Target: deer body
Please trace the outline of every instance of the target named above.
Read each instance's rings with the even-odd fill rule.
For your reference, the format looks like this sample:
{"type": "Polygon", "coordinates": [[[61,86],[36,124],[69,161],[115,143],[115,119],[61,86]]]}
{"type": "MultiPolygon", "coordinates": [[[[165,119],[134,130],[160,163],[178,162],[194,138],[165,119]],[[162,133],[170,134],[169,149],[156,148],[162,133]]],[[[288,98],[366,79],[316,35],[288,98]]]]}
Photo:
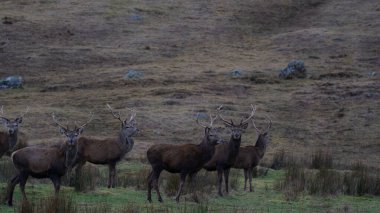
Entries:
{"type": "Polygon", "coordinates": [[[108,107],[111,111],[114,117],[121,121],[121,130],[116,138],[102,139],[83,137],[79,138],[78,143],[78,150],[77,157],[75,161],[76,167],[76,180],[78,180],[82,168],[86,162],[97,164],[108,165],[109,169],[108,188],[114,188],[116,184],[116,163],[123,159],[123,158],[128,152],[132,150],[134,143],[133,136],[139,132],[136,122],[134,118],[136,114],[134,110],[129,120],[121,120],[120,113],[116,114],[117,113],[112,112],[112,108],[107,104],[108,107]]]}
{"type": "Polygon", "coordinates": [[[49,178],[53,183],[55,191],[55,195],[58,196],[61,182],[61,178],[73,164],[77,151],[77,139],[82,132],[84,127],[88,122],[80,127],[73,130],[64,127],[58,123],[53,114],[53,118],[60,127],[60,132],[66,136],[66,140],[55,145],[46,147],[38,146],[25,147],[12,153],[12,161],[17,171],[17,173],[10,181],[7,188],[7,193],[8,205],[12,207],[13,201],[13,194],[15,186],[19,183],[22,194],[24,200],[28,200],[25,193],[25,187],[28,177],[31,176],[37,178],[49,178]]]}
{"type": "Polygon", "coordinates": [[[217,171],[218,177],[218,193],[221,197],[222,195],[222,181],[223,179],[222,174],[224,174],[225,178],[225,186],[227,194],[228,192],[228,180],[230,168],[234,165],[235,162],[239,152],[241,141],[241,137],[234,139],[232,135],[231,138],[229,142],[217,145],[215,153],[209,162],[206,163],[203,168],[207,170],[208,171],[217,171]]]}
{"type": "MultiPolygon", "coordinates": [[[[23,117],[28,111],[29,109],[28,107],[25,113],[13,120],[3,117],[0,116],[0,123],[4,124],[4,125],[7,130],[7,132],[0,132],[0,159],[5,153],[5,155],[10,156],[11,153],[16,150],[27,146],[27,138],[25,134],[21,133],[19,133],[19,125],[22,123],[23,117]]],[[[3,107],[1,107],[0,111],[3,115],[3,107]]]]}
{"type": "Polygon", "coordinates": [[[222,118],[220,114],[219,115],[231,132],[231,137],[229,142],[217,145],[215,153],[211,160],[204,165],[204,169],[208,171],[217,171],[218,179],[217,178],[218,188],[218,194],[223,197],[222,189],[223,173],[224,175],[226,192],[228,193],[229,172],[231,167],[233,166],[235,162],[239,152],[241,141],[241,135],[244,130],[248,127],[248,121],[254,116],[255,109],[251,104],[252,110],[250,115],[246,120],[241,120],[240,124],[236,125],[231,121],[230,122],[222,118]]]}
{"type": "Polygon", "coordinates": [[[183,186],[187,176],[189,176],[192,186],[194,186],[194,178],[197,173],[208,160],[209,162],[215,151],[215,145],[219,142],[220,138],[218,129],[212,127],[213,121],[218,117],[212,118],[210,114],[211,122],[209,126],[201,126],[205,128],[205,135],[201,143],[197,145],[193,144],[174,145],[170,144],[156,144],[150,147],[147,152],[147,159],[151,165],[152,169],[148,177],[148,193],[147,198],[149,202],[152,202],[151,197],[151,191],[153,186],[157,193],[159,202],[163,202],[161,195],[160,195],[158,183],[159,177],[162,171],[165,170],[171,173],[180,173],[180,184],[175,198],[178,203],[183,186]]]}
{"type": "Polygon", "coordinates": [[[259,135],[257,140],[255,146],[249,146],[241,147],[239,153],[233,166],[233,168],[242,169],[244,169],[244,175],[245,179],[244,190],[246,190],[247,180],[249,180],[250,193],[251,191],[252,193],[252,180],[253,170],[259,163],[262,158],[263,158],[266,151],[267,145],[269,143],[268,132],[271,126],[271,121],[265,133],[256,128],[255,124],[253,123],[254,126],[259,135]]]}

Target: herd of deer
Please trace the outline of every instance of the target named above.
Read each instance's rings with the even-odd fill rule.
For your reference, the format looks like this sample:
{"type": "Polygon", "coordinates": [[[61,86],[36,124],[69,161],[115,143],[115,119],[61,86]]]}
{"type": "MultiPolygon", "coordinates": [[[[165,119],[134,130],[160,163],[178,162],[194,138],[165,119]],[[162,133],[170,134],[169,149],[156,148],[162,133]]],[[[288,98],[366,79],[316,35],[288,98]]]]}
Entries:
{"type": "MultiPolygon", "coordinates": [[[[53,121],[59,128],[61,134],[65,136],[65,140],[53,145],[41,145],[27,146],[26,136],[18,132],[18,128],[29,108],[20,116],[13,120],[0,116],[0,122],[7,128],[8,132],[0,132],[0,158],[5,154],[10,156],[17,172],[8,183],[6,198],[8,205],[12,205],[14,187],[19,183],[24,201],[26,200],[25,185],[29,176],[36,178],[49,178],[53,182],[56,197],[58,195],[61,183],[61,178],[68,171],[75,167],[77,177],[83,165],[87,162],[109,166],[108,188],[115,188],[116,165],[133,147],[134,143],[133,136],[139,132],[135,118],[136,112],[132,109],[130,118],[122,119],[120,112],[116,112],[107,104],[108,108],[113,116],[121,122],[121,129],[116,138],[98,139],[80,136],[86,125],[93,119],[93,113],[87,122],[78,127],[77,125],[72,129],[59,123],[54,114],[52,114],[53,121]]],[[[180,145],[166,144],[156,144],[147,149],[147,157],[152,169],[147,179],[148,189],[147,200],[152,203],[151,195],[152,187],[157,191],[158,201],[163,202],[158,186],[160,173],[165,170],[171,173],[180,173],[180,184],[175,199],[179,201],[182,189],[187,176],[190,180],[190,184],[195,185],[194,176],[203,168],[209,171],[217,171],[218,194],[222,196],[222,182],[224,174],[226,192],[228,193],[228,180],[230,168],[244,169],[245,182],[244,191],[249,178],[249,190],[252,191],[252,172],[264,155],[268,142],[268,132],[271,126],[271,119],[265,131],[259,130],[255,125],[253,117],[256,109],[252,104],[249,117],[236,124],[223,118],[220,113],[222,106],[217,109],[217,116],[209,115],[210,123],[206,125],[200,123],[197,115],[196,123],[204,128],[204,136],[201,144],[184,144],[180,145]],[[242,133],[249,125],[250,120],[258,135],[255,146],[240,147],[242,133]],[[219,118],[230,131],[231,136],[229,141],[222,141],[221,136],[222,127],[213,127],[214,122],[219,118]]],[[[0,113],[4,115],[2,106],[0,113]]]]}

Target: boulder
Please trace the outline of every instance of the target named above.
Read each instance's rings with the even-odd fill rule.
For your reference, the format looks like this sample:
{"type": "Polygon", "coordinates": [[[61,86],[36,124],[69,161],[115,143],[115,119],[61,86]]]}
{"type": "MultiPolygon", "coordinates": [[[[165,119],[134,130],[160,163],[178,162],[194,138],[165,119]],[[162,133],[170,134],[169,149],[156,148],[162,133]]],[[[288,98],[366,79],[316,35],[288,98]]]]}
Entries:
{"type": "Polygon", "coordinates": [[[279,77],[285,79],[302,78],[306,78],[306,69],[302,60],[293,60],[295,61],[291,61],[286,68],[280,71],[279,77]]]}
{"type": "Polygon", "coordinates": [[[14,76],[10,76],[2,79],[0,79],[0,89],[20,88],[22,88],[23,78],[21,76],[17,76],[18,75],[14,76]]]}

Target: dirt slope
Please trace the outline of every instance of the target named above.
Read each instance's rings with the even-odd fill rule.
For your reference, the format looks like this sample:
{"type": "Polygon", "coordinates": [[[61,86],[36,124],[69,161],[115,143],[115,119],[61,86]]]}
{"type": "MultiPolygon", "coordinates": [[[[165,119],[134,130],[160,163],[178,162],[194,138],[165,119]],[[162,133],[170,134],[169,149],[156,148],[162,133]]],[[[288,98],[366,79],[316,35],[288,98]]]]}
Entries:
{"type": "MultiPolygon", "coordinates": [[[[119,125],[106,110],[105,103],[110,103],[116,108],[121,109],[125,106],[134,107],[138,110],[138,118],[142,131],[136,142],[136,149],[132,156],[142,155],[151,143],[162,142],[198,142],[202,135],[202,130],[195,125],[194,118],[197,111],[209,110],[223,103],[228,107],[226,116],[242,117],[248,112],[250,102],[258,106],[257,123],[265,127],[264,115],[269,115],[274,121],[269,154],[284,148],[296,154],[320,148],[327,148],[335,154],[337,160],[345,161],[361,158],[374,166],[380,163],[379,121],[380,97],[380,2],[373,0],[333,0],[227,1],[125,1],[121,0],[101,1],[72,0],[68,1],[2,1],[0,8],[0,40],[6,43],[0,50],[0,77],[20,73],[25,79],[25,88],[21,90],[0,91],[0,104],[5,106],[5,112],[13,116],[27,105],[32,107],[23,127],[34,143],[56,140],[58,132],[51,124],[50,112],[54,112],[71,120],[86,120],[90,110],[96,113],[96,118],[84,134],[105,137],[115,134],[119,125]],[[292,59],[304,59],[309,75],[307,79],[297,80],[279,80],[277,74],[292,59]],[[144,72],[143,79],[125,81],[123,77],[130,68],[144,72]],[[228,75],[232,69],[244,70],[244,78],[233,79],[228,75]]],[[[252,129],[245,134],[245,143],[253,143],[255,135],[252,129]]]]}

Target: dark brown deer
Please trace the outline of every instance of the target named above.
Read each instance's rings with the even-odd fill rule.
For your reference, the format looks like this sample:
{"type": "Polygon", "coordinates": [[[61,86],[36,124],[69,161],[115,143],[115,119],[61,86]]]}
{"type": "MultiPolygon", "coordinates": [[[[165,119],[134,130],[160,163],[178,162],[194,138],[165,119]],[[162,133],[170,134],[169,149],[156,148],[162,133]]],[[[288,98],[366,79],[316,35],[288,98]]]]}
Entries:
{"type": "Polygon", "coordinates": [[[209,162],[206,163],[203,168],[209,171],[217,171],[218,179],[217,178],[218,188],[218,194],[223,197],[222,190],[222,182],[223,178],[222,175],[224,174],[226,192],[228,193],[228,189],[229,173],[230,169],[234,164],[240,148],[242,132],[248,127],[248,121],[253,118],[255,111],[255,107],[251,106],[251,113],[247,119],[242,119],[239,125],[234,124],[232,120],[230,122],[221,117],[220,112],[218,115],[223,121],[226,127],[230,129],[231,133],[230,141],[217,145],[216,148],[215,153],[209,162]]]}
{"type": "Polygon", "coordinates": [[[122,120],[120,112],[116,113],[108,103],[107,105],[108,109],[109,109],[113,116],[121,122],[121,129],[118,135],[114,138],[100,139],[83,137],[79,138],[78,143],[78,152],[76,162],[76,179],[77,181],[83,166],[87,161],[94,164],[102,164],[109,165],[109,171],[108,188],[114,188],[116,183],[116,163],[123,159],[123,158],[128,152],[132,150],[134,143],[133,136],[139,132],[135,118],[136,113],[133,109],[131,115],[129,119],[122,120]]]}
{"type": "Polygon", "coordinates": [[[241,147],[233,168],[242,169],[244,169],[244,175],[245,179],[244,190],[246,190],[247,181],[249,178],[249,189],[251,193],[252,191],[252,177],[253,169],[258,165],[260,161],[263,157],[266,151],[267,146],[269,142],[268,134],[269,130],[271,127],[272,123],[270,119],[268,119],[269,123],[265,131],[262,131],[257,128],[253,119],[252,122],[253,126],[258,134],[258,138],[256,142],[255,146],[249,146],[241,147]]]}
{"type": "Polygon", "coordinates": [[[56,198],[58,195],[61,183],[61,178],[72,165],[74,161],[77,151],[77,141],[85,126],[92,120],[92,116],[86,123],[79,127],[75,126],[74,130],[71,130],[67,127],[65,127],[58,122],[53,114],[52,116],[55,124],[59,126],[61,134],[65,135],[66,140],[55,145],[49,146],[32,146],[23,148],[13,152],[11,157],[14,165],[17,171],[17,173],[11,180],[7,188],[7,193],[8,205],[12,207],[13,199],[13,194],[15,186],[19,183],[22,194],[24,200],[28,200],[25,193],[25,186],[29,176],[40,179],[43,178],[50,178],[53,184],[56,198]]]}
{"type": "Polygon", "coordinates": [[[198,117],[197,115],[196,123],[204,128],[205,134],[201,143],[197,145],[193,144],[174,145],[172,144],[156,144],[150,147],[147,152],[147,157],[152,169],[148,177],[148,193],[147,198],[149,202],[152,202],[151,195],[152,186],[154,187],[157,193],[159,202],[163,202],[161,195],[160,195],[158,182],[161,172],[165,170],[171,173],[180,173],[180,184],[175,199],[178,203],[186,177],[189,176],[190,182],[193,186],[195,176],[200,169],[202,169],[203,164],[210,160],[214,153],[216,144],[220,141],[220,132],[219,128],[213,128],[213,122],[217,119],[217,115],[214,119],[210,113],[210,124],[206,126],[199,123],[198,117]]]}
{"type": "MultiPolygon", "coordinates": [[[[5,154],[9,156],[14,150],[22,148],[27,146],[27,139],[24,133],[19,133],[19,127],[22,122],[24,115],[29,111],[29,107],[27,107],[26,111],[21,115],[13,120],[3,117],[0,116],[0,124],[4,124],[7,130],[7,132],[0,132],[0,158],[5,154]]],[[[0,110],[0,111],[3,116],[3,105],[0,110]]]]}

